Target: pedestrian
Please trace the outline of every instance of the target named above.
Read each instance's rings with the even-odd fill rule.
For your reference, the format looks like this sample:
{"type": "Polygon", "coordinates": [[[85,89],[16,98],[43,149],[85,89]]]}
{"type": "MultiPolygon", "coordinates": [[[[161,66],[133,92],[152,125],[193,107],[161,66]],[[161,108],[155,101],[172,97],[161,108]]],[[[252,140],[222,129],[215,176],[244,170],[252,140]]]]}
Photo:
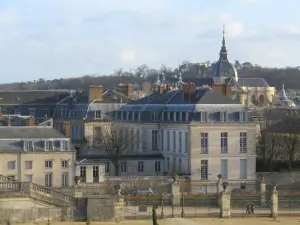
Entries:
{"type": "Polygon", "coordinates": [[[254,214],[254,204],[255,203],[251,202],[251,214],[254,214]]]}
{"type": "Polygon", "coordinates": [[[246,214],[250,214],[250,202],[248,202],[246,206],[246,214]]]}

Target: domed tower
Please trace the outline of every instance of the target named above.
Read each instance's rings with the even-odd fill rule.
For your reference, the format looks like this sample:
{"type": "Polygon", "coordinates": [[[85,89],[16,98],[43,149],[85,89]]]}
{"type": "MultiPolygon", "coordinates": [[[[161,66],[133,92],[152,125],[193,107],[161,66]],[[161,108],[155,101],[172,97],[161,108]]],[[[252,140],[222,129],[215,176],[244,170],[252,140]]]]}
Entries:
{"type": "Polygon", "coordinates": [[[221,49],[219,55],[219,59],[213,66],[213,73],[215,77],[220,78],[234,78],[237,82],[238,80],[238,74],[236,69],[233,64],[229,62],[228,57],[228,51],[226,46],[225,33],[225,26],[223,26],[223,33],[222,44],[221,49]]]}

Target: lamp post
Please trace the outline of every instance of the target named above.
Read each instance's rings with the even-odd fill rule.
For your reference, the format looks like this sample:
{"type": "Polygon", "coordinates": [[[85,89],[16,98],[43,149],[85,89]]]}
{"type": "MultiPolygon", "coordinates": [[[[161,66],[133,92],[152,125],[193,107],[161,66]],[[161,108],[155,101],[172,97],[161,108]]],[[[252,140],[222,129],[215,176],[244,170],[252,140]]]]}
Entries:
{"type": "Polygon", "coordinates": [[[184,192],[182,192],[182,200],[181,209],[182,207],[181,214],[182,219],[184,216],[184,192]]]}

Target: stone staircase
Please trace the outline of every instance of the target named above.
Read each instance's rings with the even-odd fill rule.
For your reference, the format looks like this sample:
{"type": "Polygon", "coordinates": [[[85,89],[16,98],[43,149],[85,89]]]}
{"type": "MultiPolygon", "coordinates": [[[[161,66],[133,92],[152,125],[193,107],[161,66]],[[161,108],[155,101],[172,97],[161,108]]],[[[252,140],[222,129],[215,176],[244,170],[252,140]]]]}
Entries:
{"type": "Polygon", "coordinates": [[[62,207],[70,207],[75,206],[75,198],[71,196],[58,192],[46,187],[34,183],[24,182],[20,182],[7,177],[0,174],[0,198],[7,197],[26,197],[35,201],[39,202],[53,206],[62,207]]]}

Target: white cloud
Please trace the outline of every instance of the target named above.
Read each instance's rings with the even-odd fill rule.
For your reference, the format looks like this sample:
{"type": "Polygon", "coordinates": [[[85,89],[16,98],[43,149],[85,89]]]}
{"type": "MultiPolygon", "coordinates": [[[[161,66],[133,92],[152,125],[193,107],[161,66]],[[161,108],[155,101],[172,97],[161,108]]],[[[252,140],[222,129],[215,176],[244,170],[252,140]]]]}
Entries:
{"type": "Polygon", "coordinates": [[[121,51],[121,59],[124,61],[132,61],[136,59],[136,51],[134,50],[123,50],[125,51],[121,51]]]}

